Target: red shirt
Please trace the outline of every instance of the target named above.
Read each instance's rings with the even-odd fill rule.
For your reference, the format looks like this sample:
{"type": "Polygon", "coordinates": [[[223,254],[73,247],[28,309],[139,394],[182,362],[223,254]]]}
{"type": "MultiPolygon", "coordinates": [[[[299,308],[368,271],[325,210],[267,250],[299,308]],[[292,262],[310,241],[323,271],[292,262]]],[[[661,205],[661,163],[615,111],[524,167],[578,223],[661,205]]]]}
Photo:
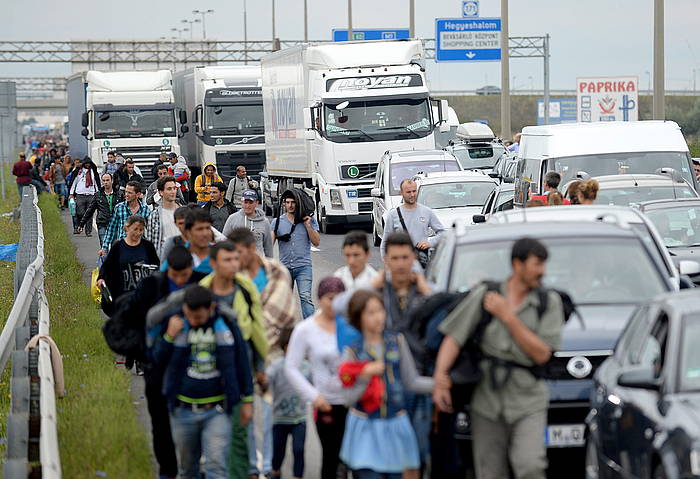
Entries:
{"type": "Polygon", "coordinates": [[[13,166],[12,174],[16,176],[16,183],[23,185],[29,184],[32,180],[31,171],[33,167],[32,164],[25,160],[18,160],[13,166]]]}
{"type": "MultiPolygon", "coordinates": [[[[531,196],[530,200],[534,199],[538,199],[541,200],[546,206],[548,203],[548,195],[546,194],[542,194],[544,195],[539,195],[531,196]]],[[[569,200],[565,198],[563,198],[563,205],[569,205],[571,204],[569,200]]]]}

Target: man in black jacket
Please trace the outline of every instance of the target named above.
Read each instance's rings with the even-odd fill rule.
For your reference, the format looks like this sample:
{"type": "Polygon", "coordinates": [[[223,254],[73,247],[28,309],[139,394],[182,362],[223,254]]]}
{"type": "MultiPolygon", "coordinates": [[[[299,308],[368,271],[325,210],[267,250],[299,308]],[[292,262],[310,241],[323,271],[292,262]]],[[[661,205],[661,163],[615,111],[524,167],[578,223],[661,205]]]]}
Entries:
{"type": "Polygon", "coordinates": [[[87,222],[92,220],[93,213],[97,211],[96,221],[100,245],[102,245],[104,235],[111,220],[116,205],[124,200],[123,194],[113,188],[113,180],[112,175],[108,173],[104,173],[101,177],[102,186],[94,195],[79,223],[78,232],[82,232],[87,222]]]}
{"type": "Polygon", "coordinates": [[[130,158],[126,160],[126,161],[123,167],[118,170],[115,174],[115,182],[118,183],[118,188],[115,183],[115,188],[123,192],[125,190],[126,186],[129,181],[136,181],[142,184],[142,191],[145,189],[146,185],[143,185],[144,182],[143,177],[135,172],[135,162],[130,158]]]}
{"type": "Polygon", "coordinates": [[[212,226],[221,232],[229,216],[236,212],[236,208],[233,203],[225,198],[226,186],[221,182],[216,182],[211,185],[210,190],[210,200],[201,207],[210,214],[212,221],[212,226]]]}
{"type": "MultiPolygon", "coordinates": [[[[112,320],[125,321],[131,328],[144,332],[144,345],[146,331],[145,320],[148,310],[171,293],[194,283],[198,283],[206,274],[193,272],[193,261],[190,253],[184,246],[174,246],[167,256],[168,268],[165,272],[159,272],[145,278],[140,282],[127,302],[112,316],[112,320]]],[[[142,365],[145,383],[145,394],[152,425],[153,447],[160,471],[160,477],[176,477],[178,473],[177,460],[171,430],[166,399],[162,392],[162,388],[164,369],[146,363],[142,365]]],[[[142,359],[146,356],[144,351],[142,359]]]]}

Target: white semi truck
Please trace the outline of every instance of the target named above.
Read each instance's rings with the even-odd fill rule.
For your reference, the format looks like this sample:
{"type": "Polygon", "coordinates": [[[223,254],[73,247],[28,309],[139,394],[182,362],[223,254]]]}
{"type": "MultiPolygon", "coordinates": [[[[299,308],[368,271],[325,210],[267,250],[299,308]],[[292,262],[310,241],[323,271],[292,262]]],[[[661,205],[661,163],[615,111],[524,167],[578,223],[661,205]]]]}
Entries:
{"type": "Polygon", "coordinates": [[[179,134],[187,131],[185,112],[176,110],[172,88],[172,76],[169,70],[143,71],[108,72],[90,71],[75,74],[68,79],[69,139],[72,156],[90,156],[99,168],[105,162],[109,151],[118,151],[126,158],[131,157],[140,168],[147,181],[151,179],[151,167],[161,152],[180,154],[179,134]],[[181,126],[178,130],[178,119],[181,126]]]}
{"type": "Polygon", "coordinates": [[[176,103],[179,108],[191,114],[192,128],[182,139],[181,143],[183,152],[193,173],[193,177],[200,172],[203,165],[208,162],[216,164],[219,173],[226,181],[233,177],[237,166],[246,166],[248,175],[257,178],[265,166],[265,141],[264,134],[260,66],[201,66],[174,74],[173,83],[176,103]]]}
{"type": "Polygon", "coordinates": [[[424,50],[421,40],[399,40],[326,44],[314,46],[305,44],[272,53],[262,58],[263,96],[267,158],[267,185],[277,185],[271,195],[273,200],[292,185],[303,186],[316,197],[319,223],[324,231],[330,226],[352,223],[370,223],[372,204],[371,191],[380,158],[387,151],[436,149],[435,132],[449,132],[447,102],[430,98],[424,67],[424,50]]]}

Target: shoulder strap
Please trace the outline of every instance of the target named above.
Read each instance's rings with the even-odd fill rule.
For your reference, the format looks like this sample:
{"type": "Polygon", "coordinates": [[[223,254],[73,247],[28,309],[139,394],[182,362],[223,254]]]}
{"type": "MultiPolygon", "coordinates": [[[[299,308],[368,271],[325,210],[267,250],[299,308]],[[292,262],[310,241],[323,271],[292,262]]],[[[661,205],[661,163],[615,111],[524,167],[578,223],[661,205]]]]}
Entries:
{"type": "Polygon", "coordinates": [[[400,206],[397,206],[396,210],[402,227],[406,233],[408,233],[408,229],[407,228],[402,214],[400,208],[400,206]]]}
{"type": "Polygon", "coordinates": [[[544,314],[548,307],[549,290],[542,288],[538,288],[539,304],[537,309],[538,315],[538,319],[541,319],[542,315],[544,314]]]}

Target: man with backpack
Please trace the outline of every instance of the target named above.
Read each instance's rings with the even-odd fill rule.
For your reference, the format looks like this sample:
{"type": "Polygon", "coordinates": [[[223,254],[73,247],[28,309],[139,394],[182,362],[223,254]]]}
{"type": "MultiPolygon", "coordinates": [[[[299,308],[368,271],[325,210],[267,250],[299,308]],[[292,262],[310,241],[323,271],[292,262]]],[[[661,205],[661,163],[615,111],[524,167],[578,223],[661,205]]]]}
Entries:
{"type": "Polygon", "coordinates": [[[281,200],[286,212],[272,221],[273,241],[279,240],[279,258],[282,264],[289,270],[292,281],[296,283],[301,302],[302,314],[305,319],[314,313],[314,305],[312,299],[312,274],[311,245],[318,247],[320,243],[319,225],[313,216],[304,214],[300,209],[303,205],[296,203],[303,201],[304,191],[286,190],[281,196],[281,200]]]}
{"type": "Polygon", "coordinates": [[[474,378],[475,387],[471,402],[473,453],[477,479],[508,478],[510,469],[517,478],[544,479],[547,466],[544,432],[547,423],[548,393],[547,385],[538,372],[538,367],[546,364],[559,345],[562,327],[565,319],[562,297],[556,292],[543,290],[541,285],[548,253],[543,244],[533,238],[523,238],[516,241],[511,252],[512,275],[500,284],[480,284],[450,312],[438,329],[445,335],[438,353],[435,370],[434,402],[439,409],[446,412],[452,411],[450,370],[463,348],[470,349],[472,360],[479,365],[480,374],[474,378]]]}
{"type": "Polygon", "coordinates": [[[381,247],[382,256],[386,255],[386,239],[392,232],[404,231],[409,235],[416,250],[417,258],[423,268],[428,264],[430,248],[435,247],[442,233],[445,229],[431,208],[417,203],[417,183],[411,179],[404,179],[400,184],[400,190],[403,200],[403,204],[389,211],[386,219],[381,247]],[[429,236],[430,230],[436,234],[429,236]]]}

